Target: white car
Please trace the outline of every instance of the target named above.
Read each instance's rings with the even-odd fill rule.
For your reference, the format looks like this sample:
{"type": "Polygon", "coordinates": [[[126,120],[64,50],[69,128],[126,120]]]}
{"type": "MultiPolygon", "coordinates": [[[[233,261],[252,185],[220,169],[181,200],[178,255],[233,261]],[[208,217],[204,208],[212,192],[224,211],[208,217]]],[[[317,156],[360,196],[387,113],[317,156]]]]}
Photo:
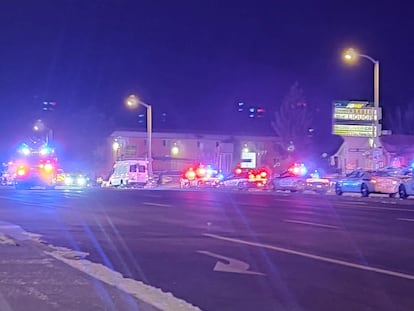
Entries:
{"type": "Polygon", "coordinates": [[[337,195],[341,195],[346,192],[362,193],[361,194],[362,197],[368,197],[370,193],[376,193],[387,194],[391,197],[395,197],[398,192],[399,187],[401,183],[401,179],[399,177],[391,176],[388,172],[384,171],[371,171],[355,170],[343,178],[339,179],[336,183],[335,187],[335,191],[337,195]]]}
{"type": "Polygon", "coordinates": [[[406,199],[410,196],[414,196],[414,177],[411,173],[410,175],[408,175],[401,177],[402,181],[399,187],[398,191],[400,198],[405,199],[406,199]]]}
{"type": "Polygon", "coordinates": [[[267,177],[268,173],[264,171],[249,170],[238,173],[235,173],[230,175],[225,178],[220,182],[219,187],[233,189],[243,190],[247,190],[252,188],[267,189],[268,181],[267,177]]]}

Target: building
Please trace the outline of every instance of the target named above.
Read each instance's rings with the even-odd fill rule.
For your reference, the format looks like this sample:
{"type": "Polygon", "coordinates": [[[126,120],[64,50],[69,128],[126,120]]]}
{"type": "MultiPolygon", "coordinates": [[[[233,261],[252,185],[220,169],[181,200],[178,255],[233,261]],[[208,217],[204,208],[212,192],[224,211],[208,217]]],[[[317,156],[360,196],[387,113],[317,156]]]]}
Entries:
{"type": "MultiPolygon", "coordinates": [[[[265,166],[272,167],[278,157],[275,146],[278,137],[272,136],[252,136],[200,133],[160,132],[152,132],[152,141],[153,168],[154,172],[183,170],[187,166],[199,162],[205,163],[213,165],[225,173],[231,172],[235,166],[241,162],[248,166],[253,166],[260,167],[265,166]]],[[[115,131],[109,136],[107,150],[111,150],[111,155],[107,157],[105,165],[109,171],[115,161],[124,159],[143,158],[147,158],[148,153],[147,136],[147,132],[135,131],[115,131]]]]}
{"type": "Polygon", "coordinates": [[[331,165],[335,167],[344,174],[348,173],[357,168],[368,169],[379,169],[387,167],[395,167],[408,166],[412,164],[414,160],[414,136],[406,135],[385,135],[379,137],[375,148],[370,148],[369,139],[362,137],[343,137],[344,141],[336,153],[331,158],[331,165]]]}

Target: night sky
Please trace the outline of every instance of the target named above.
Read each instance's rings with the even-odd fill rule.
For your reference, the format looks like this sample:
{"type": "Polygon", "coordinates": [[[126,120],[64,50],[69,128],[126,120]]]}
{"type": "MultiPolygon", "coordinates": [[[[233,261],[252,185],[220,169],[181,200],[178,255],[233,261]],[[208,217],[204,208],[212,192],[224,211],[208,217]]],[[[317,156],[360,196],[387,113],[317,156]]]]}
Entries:
{"type": "MultiPolygon", "coordinates": [[[[130,129],[139,128],[137,113],[145,111],[128,111],[122,102],[129,93],[137,93],[154,108],[154,129],[196,130],[236,133],[249,128],[249,122],[256,122],[237,112],[237,103],[241,101],[247,105],[264,107],[268,115],[263,121],[270,119],[293,83],[297,81],[303,90],[309,104],[317,113],[315,124],[320,136],[329,137],[331,129],[331,102],[336,99],[372,99],[373,65],[365,59],[353,66],[343,64],[340,51],[351,45],[381,62],[381,103],[386,113],[392,113],[393,107],[414,104],[414,60],[414,7],[407,1],[257,1],[197,0],[142,1],[76,0],[1,0],[0,5],[0,101],[2,109],[0,128],[0,150],[5,156],[14,148],[17,142],[29,137],[33,122],[39,118],[47,120],[66,155],[81,156],[80,149],[97,143],[115,129],[130,129]],[[52,112],[41,112],[41,105],[46,99],[58,102],[56,110],[52,112]],[[162,124],[160,115],[167,113],[167,122],[162,124]]],[[[266,126],[253,126],[255,134],[269,134],[267,122],[266,126]]]]}

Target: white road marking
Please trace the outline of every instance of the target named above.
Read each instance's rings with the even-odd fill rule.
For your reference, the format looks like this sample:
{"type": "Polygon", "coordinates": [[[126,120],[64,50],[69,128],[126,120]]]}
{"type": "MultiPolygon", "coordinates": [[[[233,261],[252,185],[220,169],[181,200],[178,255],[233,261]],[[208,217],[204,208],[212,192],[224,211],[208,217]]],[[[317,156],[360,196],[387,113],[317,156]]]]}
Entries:
{"type": "Polygon", "coordinates": [[[218,254],[207,251],[198,250],[197,252],[208,256],[226,261],[227,263],[223,263],[222,261],[218,261],[213,269],[214,271],[225,272],[244,274],[257,275],[266,275],[264,274],[259,272],[253,271],[248,270],[250,266],[250,265],[245,262],[232,258],[223,256],[218,254]]]}
{"type": "Polygon", "coordinates": [[[340,203],[344,203],[348,204],[351,203],[353,205],[365,205],[369,204],[367,202],[359,201],[353,201],[349,202],[343,201],[343,202],[341,201],[340,203]]]}
{"type": "Polygon", "coordinates": [[[313,226],[326,228],[335,229],[339,229],[339,227],[338,226],[323,224],[316,223],[303,221],[295,220],[291,220],[285,219],[284,222],[298,224],[308,225],[313,226]]]}
{"type": "Polygon", "coordinates": [[[142,204],[150,206],[165,207],[173,207],[172,205],[168,204],[155,203],[151,202],[145,202],[142,204]]]}
{"type": "Polygon", "coordinates": [[[397,211],[401,211],[414,212],[414,209],[395,208],[378,207],[373,207],[367,206],[363,208],[371,209],[386,210],[397,211]]]}
{"type": "Polygon", "coordinates": [[[397,218],[397,220],[404,221],[414,222],[414,219],[406,218],[397,218]]]}
{"type": "Polygon", "coordinates": [[[235,243],[264,248],[269,249],[276,251],[299,256],[330,263],[343,266],[354,268],[367,271],[375,272],[381,274],[402,278],[412,280],[414,280],[414,275],[384,269],[367,266],[346,261],[312,254],[304,252],[276,246],[265,244],[252,242],[238,239],[221,236],[218,235],[205,233],[204,236],[216,239],[235,243]]]}

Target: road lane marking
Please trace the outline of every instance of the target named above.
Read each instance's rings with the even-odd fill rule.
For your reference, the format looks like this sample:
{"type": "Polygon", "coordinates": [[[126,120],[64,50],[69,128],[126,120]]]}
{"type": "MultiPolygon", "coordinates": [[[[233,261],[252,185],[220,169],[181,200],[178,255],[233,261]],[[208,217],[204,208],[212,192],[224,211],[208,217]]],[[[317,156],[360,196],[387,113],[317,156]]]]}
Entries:
{"type": "Polygon", "coordinates": [[[354,263],[342,260],[326,257],[304,252],[276,246],[265,244],[247,241],[239,239],[221,236],[213,234],[205,233],[204,236],[216,239],[235,243],[264,248],[276,251],[299,256],[312,259],[339,265],[377,273],[406,279],[414,280],[414,275],[383,269],[354,263]]]}
{"type": "Polygon", "coordinates": [[[397,218],[397,220],[404,221],[414,222],[414,219],[406,218],[397,218]]]}
{"type": "Polygon", "coordinates": [[[248,263],[232,258],[223,256],[212,252],[199,250],[198,249],[197,253],[203,254],[214,258],[223,260],[227,262],[228,263],[223,263],[222,261],[218,261],[213,269],[214,271],[223,272],[237,273],[242,274],[259,275],[264,276],[265,274],[259,272],[247,270],[251,267],[248,263]]]}
{"type": "Polygon", "coordinates": [[[150,206],[165,207],[173,207],[172,205],[168,204],[155,203],[151,202],[145,202],[142,204],[150,206]]]}
{"type": "Polygon", "coordinates": [[[323,224],[316,223],[303,221],[295,220],[291,220],[285,219],[284,222],[297,224],[301,224],[306,225],[319,227],[326,228],[335,229],[339,229],[339,227],[338,226],[323,224]]]}
{"type": "Polygon", "coordinates": [[[348,204],[351,203],[353,205],[362,205],[366,206],[368,203],[369,202],[357,201],[350,201],[348,202],[342,201],[339,203],[344,203],[348,204]]]}
{"type": "Polygon", "coordinates": [[[414,209],[395,208],[378,207],[373,207],[367,206],[363,208],[371,209],[386,210],[397,211],[401,211],[414,212],[414,209]]]}

